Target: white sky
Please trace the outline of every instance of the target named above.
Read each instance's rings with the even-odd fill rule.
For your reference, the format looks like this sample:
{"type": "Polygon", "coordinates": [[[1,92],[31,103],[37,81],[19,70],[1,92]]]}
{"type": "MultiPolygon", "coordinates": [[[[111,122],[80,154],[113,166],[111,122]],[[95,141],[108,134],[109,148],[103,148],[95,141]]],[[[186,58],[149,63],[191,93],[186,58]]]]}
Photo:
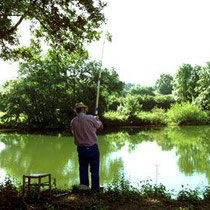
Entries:
{"type": "MultiPolygon", "coordinates": [[[[210,11],[209,13],[210,4],[210,0],[126,0],[107,0],[109,3],[106,9],[106,16],[108,20],[107,30],[112,34],[114,40],[110,43],[106,42],[104,51],[103,64],[108,67],[114,67],[120,76],[120,79],[127,82],[137,83],[143,85],[153,85],[161,73],[169,73],[173,75],[181,64],[186,63],[203,65],[210,60],[210,11]]],[[[5,80],[15,76],[15,67],[6,65],[0,62],[0,72],[1,70],[0,84],[2,84],[5,80]]],[[[102,42],[92,44],[89,48],[90,54],[92,58],[101,59],[102,42]]]]}

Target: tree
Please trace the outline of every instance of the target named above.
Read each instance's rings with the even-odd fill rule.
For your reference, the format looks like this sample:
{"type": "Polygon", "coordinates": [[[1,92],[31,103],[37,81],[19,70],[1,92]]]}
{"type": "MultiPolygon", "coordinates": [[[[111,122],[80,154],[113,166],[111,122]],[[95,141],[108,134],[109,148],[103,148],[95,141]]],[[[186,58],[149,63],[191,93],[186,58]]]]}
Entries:
{"type": "Polygon", "coordinates": [[[0,50],[1,48],[0,56],[4,59],[17,59],[21,57],[29,57],[33,54],[30,53],[30,47],[20,46],[20,43],[18,31],[19,26],[26,20],[30,20],[30,28],[32,36],[31,41],[32,46],[35,42],[38,45],[43,41],[53,48],[62,48],[71,53],[77,49],[81,49],[84,41],[90,42],[90,41],[99,39],[100,35],[99,26],[106,21],[102,11],[106,4],[101,2],[101,0],[62,0],[64,1],[57,0],[51,1],[53,0],[8,0],[6,1],[0,1],[0,50]]]}
{"type": "MultiPolygon", "coordinates": [[[[68,125],[73,116],[74,116],[73,107],[76,102],[82,101],[88,105],[90,113],[94,113],[95,107],[96,92],[99,72],[101,65],[97,62],[90,62],[79,56],[76,58],[72,58],[73,55],[69,56],[68,53],[62,52],[54,52],[49,51],[45,57],[40,56],[29,60],[20,65],[19,76],[17,80],[10,81],[5,84],[1,95],[0,108],[5,113],[4,118],[5,122],[10,122],[16,125],[20,122],[24,120],[25,126],[35,128],[63,128],[68,125]],[[74,60],[73,63],[70,61],[74,60]]],[[[101,80],[101,90],[99,108],[99,114],[102,114],[107,107],[108,101],[108,96],[114,94],[119,94],[123,89],[124,84],[119,79],[118,75],[114,69],[103,69],[101,80]]]]}
{"type": "Polygon", "coordinates": [[[155,86],[159,93],[164,95],[171,94],[173,89],[173,77],[169,74],[161,74],[159,79],[156,81],[156,85],[155,86]]]}
{"type": "Polygon", "coordinates": [[[149,95],[153,96],[155,95],[154,90],[154,88],[153,87],[149,87],[145,86],[146,87],[138,85],[137,85],[132,87],[131,87],[129,91],[130,94],[133,95],[149,95]]]}
{"type": "Polygon", "coordinates": [[[203,109],[210,110],[210,63],[207,63],[207,65],[205,67],[201,68],[199,72],[198,71],[199,77],[199,81],[198,79],[197,85],[195,89],[197,96],[194,101],[195,101],[195,103],[203,108],[203,109]]]}
{"type": "Polygon", "coordinates": [[[197,83],[199,79],[199,72],[201,69],[201,67],[199,66],[192,67],[190,64],[183,64],[178,70],[178,71],[175,76],[175,79],[173,87],[175,96],[176,96],[178,100],[183,101],[188,101],[192,102],[198,95],[196,91],[197,83]]]}

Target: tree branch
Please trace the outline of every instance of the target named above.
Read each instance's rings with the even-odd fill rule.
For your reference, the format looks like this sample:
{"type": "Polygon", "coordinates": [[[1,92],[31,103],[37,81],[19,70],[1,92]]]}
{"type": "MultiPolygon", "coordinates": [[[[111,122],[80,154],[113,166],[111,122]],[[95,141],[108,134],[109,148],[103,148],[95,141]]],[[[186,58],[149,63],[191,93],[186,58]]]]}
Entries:
{"type": "Polygon", "coordinates": [[[10,33],[13,33],[21,23],[26,16],[27,16],[29,9],[35,5],[37,1],[38,0],[34,0],[31,5],[30,5],[26,11],[20,18],[16,24],[9,30],[6,32],[10,33]]]}

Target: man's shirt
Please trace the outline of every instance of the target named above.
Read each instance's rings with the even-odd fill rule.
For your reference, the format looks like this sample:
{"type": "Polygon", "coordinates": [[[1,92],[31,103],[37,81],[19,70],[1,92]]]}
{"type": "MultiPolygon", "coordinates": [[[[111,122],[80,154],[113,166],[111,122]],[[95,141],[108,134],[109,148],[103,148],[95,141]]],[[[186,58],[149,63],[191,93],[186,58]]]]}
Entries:
{"type": "Polygon", "coordinates": [[[102,122],[98,120],[97,121],[93,115],[87,115],[83,113],[79,113],[71,122],[71,129],[73,133],[74,137],[74,141],[77,146],[91,146],[95,144],[96,144],[98,139],[96,134],[96,130],[102,126],[102,122]]]}

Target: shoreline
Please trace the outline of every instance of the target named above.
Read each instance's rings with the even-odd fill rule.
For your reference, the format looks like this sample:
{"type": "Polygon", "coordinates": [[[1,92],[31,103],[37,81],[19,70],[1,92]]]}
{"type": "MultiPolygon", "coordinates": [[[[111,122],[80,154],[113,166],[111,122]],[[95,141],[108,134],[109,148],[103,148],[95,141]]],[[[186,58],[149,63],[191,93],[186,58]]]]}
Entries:
{"type": "Polygon", "coordinates": [[[139,189],[132,187],[129,181],[122,178],[119,183],[110,183],[110,186],[98,193],[94,193],[89,190],[79,190],[78,186],[72,186],[72,188],[68,190],[62,190],[55,188],[49,191],[39,193],[35,189],[29,193],[26,193],[24,197],[23,196],[20,188],[16,188],[12,182],[7,182],[7,185],[2,185],[0,193],[2,200],[0,200],[1,207],[13,209],[65,209],[73,209],[77,210],[84,209],[111,210],[137,210],[142,209],[146,210],[155,209],[160,210],[164,209],[168,210],[189,209],[206,210],[210,209],[210,188],[208,185],[201,193],[197,190],[192,190],[183,187],[181,191],[177,192],[177,196],[175,198],[172,191],[168,191],[163,184],[153,185],[147,182],[139,189]]]}
{"type": "MultiPolygon", "coordinates": [[[[137,130],[141,131],[146,130],[158,130],[166,128],[182,127],[205,126],[209,126],[210,124],[208,123],[209,124],[195,125],[144,125],[146,126],[138,125],[118,125],[114,126],[110,125],[110,126],[105,125],[103,130],[97,131],[98,134],[104,134],[108,132],[115,131],[115,132],[124,130],[133,131],[137,130]]],[[[44,129],[31,129],[13,128],[0,128],[0,133],[10,133],[25,134],[44,135],[50,135],[54,136],[58,135],[67,136],[72,136],[71,132],[70,130],[54,129],[48,129],[50,130],[44,129]]]]}

